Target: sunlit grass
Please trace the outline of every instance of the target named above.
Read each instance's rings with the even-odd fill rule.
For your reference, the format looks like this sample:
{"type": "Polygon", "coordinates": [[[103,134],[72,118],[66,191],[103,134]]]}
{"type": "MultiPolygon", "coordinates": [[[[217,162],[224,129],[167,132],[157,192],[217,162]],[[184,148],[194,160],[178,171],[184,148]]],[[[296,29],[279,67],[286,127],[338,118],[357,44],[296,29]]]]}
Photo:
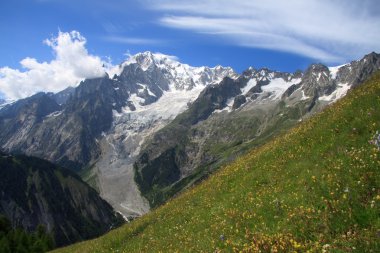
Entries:
{"type": "Polygon", "coordinates": [[[380,150],[375,141],[380,130],[380,73],[370,81],[349,93],[345,98],[328,108],[322,113],[304,122],[287,133],[254,150],[212,175],[205,181],[189,190],[152,212],[100,238],[61,249],[56,252],[307,252],[380,252],[380,150]]]}

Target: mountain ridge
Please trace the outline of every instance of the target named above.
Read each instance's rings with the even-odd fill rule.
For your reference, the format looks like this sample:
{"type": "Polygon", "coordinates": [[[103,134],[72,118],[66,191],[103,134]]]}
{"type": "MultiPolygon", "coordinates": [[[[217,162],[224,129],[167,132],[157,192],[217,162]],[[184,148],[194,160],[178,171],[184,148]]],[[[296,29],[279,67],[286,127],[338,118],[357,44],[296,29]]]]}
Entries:
{"type": "Polygon", "coordinates": [[[116,250],[131,252],[187,251],[228,252],[348,252],[352,251],[367,252],[377,252],[380,247],[377,239],[379,230],[378,215],[380,202],[379,179],[379,141],[380,112],[378,103],[380,95],[380,73],[378,72],[365,83],[348,92],[347,96],[328,107],[322,112],[307,119],[287,132],[257,148],[223,168],[204,181],[149,213],[117,230],[97,239],[60,249],[54,252],[109,252],[116,250]]]}
{"type": "Polygon", "coordinates": [[[304,118],[318,112],[328,104],[334,102],[344,96],[349,88],[359,84],[362,76],[357,74],[369,68],[371,73],[376,69],[380,69],[380,56],[375,54],[366,55],[362,60],[350,63],[331,70],[322,64],[311,65],[304,73],[284,73],[272,71],[268,69],[248,69],[238,78],[234,80],[226,78],[218,85],[211,85],[204,89],[188,110],[178,116],[164,128],[156,132],[143,148],[134,166],[136,179],[142,193],[150,202],[152,206],[160,205],[173,194],[171,184],[175,190],[181,181],[187,182],[186,177],[203,177],[199,170],[206,176],[221,164],[223,160],[227,161],[241,151],[236,147],[241,146],[243,151],[248,145],[254,146],[270,138],[275,134],[296,124],[304,118]],[[179,175],[173,180],[165,181],[165,176],[173,169],[179,175]],[[238,107],[235,101],[240,98],[244,98],[238,107]],[[223,157],[223,153],[229,153],[228,148],[233,152],[223,157]],[[246,133],[239,136],[239,130],[246,133]],[[377,61],[370,61],[376,57],[377,61]],[[346,72],[343,77],[341,72],[346,72]]]}
{"type": "Polygon", "coordinates": [[[379,55],[374,53],[340,67],[327,67],[316,63],[304,72],[286,73],[271,70],[249,68],[239,76],[229,67],[193,67],[180,63],[173,57],[145,52],[134,56],[111,73],[101,78],[84,80],[79,86],[55,96],[50,94],[34,101],[35,105],[26,109],[37,108],[44,98],[55,105],[49,107],[50,112],[39,120],[34,120],[38,114],[36,110],[29,113],[29,121],[19,121],[24,116],[19,114],[12,117],[1,117],[3,113],[21,105],[19,101],[4,107],[0,112],[0,148],[8,152],[19,152],[44,158],[84,174],[84,178],[116,209],[128,217],[139,216],[149,211],[151,207],[162,203],[172,195],[215,170],[220,165],[248,149],[289,128],[345,95],[347,90],[369,77],[380,65],[379,55]]]}

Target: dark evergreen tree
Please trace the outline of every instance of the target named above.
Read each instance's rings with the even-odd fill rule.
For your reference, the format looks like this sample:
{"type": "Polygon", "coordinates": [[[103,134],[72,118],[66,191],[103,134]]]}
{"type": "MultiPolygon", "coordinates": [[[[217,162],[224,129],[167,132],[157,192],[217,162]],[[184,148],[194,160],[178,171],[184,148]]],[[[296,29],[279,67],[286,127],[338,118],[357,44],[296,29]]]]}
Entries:
{"type": "Polygon", "coordinates": [[[38,226],[35,232],[30,233],[20,228],[13,229],[9,220],[5,216],[1,215],[0,218],[0,253],[41,253],[46,252],[54,248],[54,241],[52,236],[48,233],[43,225],[38,226]]]}

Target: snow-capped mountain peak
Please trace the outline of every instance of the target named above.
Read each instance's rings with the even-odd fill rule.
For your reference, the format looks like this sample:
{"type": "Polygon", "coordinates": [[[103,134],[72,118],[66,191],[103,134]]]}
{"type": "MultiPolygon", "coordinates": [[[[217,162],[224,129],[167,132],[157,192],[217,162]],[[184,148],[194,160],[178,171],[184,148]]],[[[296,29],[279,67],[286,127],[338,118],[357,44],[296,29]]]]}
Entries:
{"type": "Polygon", "coordinates": [[[202,67],[194,67],[187,64],[180,63],[176,57],[159,53],[152,53],[148,51],[147,52],[139,53],[130,57],[127,61],[123,63],[123,71],[119,74],[118,79],[122,82],[130,84],[132,82],[138,84],[137,92],[132,90],[129,94],[128,105],[127,109],[140,111],[145,109],[144,107],[152,103],[167,104],[167,99],[174,97],[176,102],[174,112],[169,112],[170,117],[174,116],[178,114],[177,110],[182,111],[186,108],[186,104],[194,100],[205,87],[209,85],[213,85],[221,82],[223,78],[227,76],[235,80],[239,76],[234,72],[232,68],[219,65],[212,67],[200,66],[202,67]],[[132,75],[137,75],[134,79],[132,75]],[[153,75],[154,79],[151,78],[153,75]]]}
{"type": "Polygon", "coordinates": [[[147,51],[148,52],[139,53],[129,57],[129,59],[110,71],[110,76],[121,76],[126,67],[131,66],[140,68],[142,72],[146,72],[148,74],[152,74],[152,72],[161,72],[165,79],[170,80],[169,88],[174,89],[182,89],[189,90],[198,85],[204,86],[210,83],[216,83],[221,81],[226,76],[233,78],[237,78],[238,75],[229,67],[223,67],[219,65],[212,68],[203,66],[199,67],[194,67],[187,64],[180,63],[177,57],[160,53],[154,53],[147,51]]]}

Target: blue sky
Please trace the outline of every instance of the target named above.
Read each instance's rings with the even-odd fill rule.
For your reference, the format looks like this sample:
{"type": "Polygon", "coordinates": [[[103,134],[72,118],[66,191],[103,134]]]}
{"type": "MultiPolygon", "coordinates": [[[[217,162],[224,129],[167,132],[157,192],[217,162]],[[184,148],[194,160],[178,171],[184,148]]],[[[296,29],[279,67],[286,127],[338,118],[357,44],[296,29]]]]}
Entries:
{"type": "Polygon", "coordinates": [[[81,78],[97,76],[101,72],[98,68],[104,62],[118,64],[126,59],[127,55],[147,50],[177,56],[181,62],[196,66],[206,65],[211,66],[220,65],[233,67],[239,73],[250,66],[257,68],[266,67],[282,71],[293,71],[306,68],[310,63],[321,62],[330,65],[337,65],[357,59],[372,51],[380,52],[380,5],[377,0],[287,0],[244,0],[240,1],[220,0],[194,0],[190,1],[172,0],[82,0],[5,0],[0,2],[0,92],[3,96],[15,99],[27,96],[39,90],[56,91],[81,78]],[[73,77],[64,79],[56,73],[65,68],[69,68],[73,77]],[[76,63],[90,61],[87,69],[76,63]],[[51,84],[42,84],[45,76],[51,84]],[[48,73],[53,73],[50,81],[48,73]]]}

